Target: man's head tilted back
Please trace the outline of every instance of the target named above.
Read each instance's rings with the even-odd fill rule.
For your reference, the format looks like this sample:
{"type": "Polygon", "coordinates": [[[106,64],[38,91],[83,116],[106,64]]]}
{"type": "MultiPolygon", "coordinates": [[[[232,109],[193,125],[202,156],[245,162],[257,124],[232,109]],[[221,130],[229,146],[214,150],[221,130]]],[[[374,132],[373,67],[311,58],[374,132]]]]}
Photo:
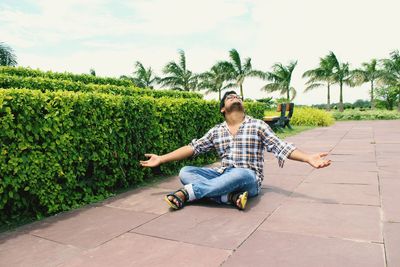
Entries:
{"type": "Polygon", "coordinates": [[[244,113],[244,108],[242,102],[242,98],[234,91],[227,91],[223,96],[220,103],[220,110],[221,114],[225,117],[225,112],[238,111],[243,111],[244,113]],[[230,105],[225,106],[226,102],[232,99],[239,99],[239,101],[236,101],[230,105]]]}

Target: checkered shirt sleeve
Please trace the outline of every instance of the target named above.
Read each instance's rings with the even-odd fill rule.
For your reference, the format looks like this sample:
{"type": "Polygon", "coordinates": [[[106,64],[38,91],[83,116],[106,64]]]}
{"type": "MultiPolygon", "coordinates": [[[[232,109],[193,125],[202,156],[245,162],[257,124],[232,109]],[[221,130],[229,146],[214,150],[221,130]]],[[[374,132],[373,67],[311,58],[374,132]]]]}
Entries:
{"type": "Polygon", "coordinates": [[[199,139],[193,139],[191,143],[189,145],[193,150],[194,152],[193,157],[197,156],[199,154],[207,152],[214,148],[213,139],[213,137],[215,130],[216,127],[214,127],[208,131],[204,136],[199,139]]]}
{"type": "Polygon", "coordinates": [[[267,124],[263,122],[261,127],[261,131],[260,135],[263,142],[268,152],[272,152],[278,160],[278,163],[281,168],[284,166],[285,161],[289,156],[296,148],[293,144],[285,142],[285,141],[279,139],[272,130],[267,124]]]}

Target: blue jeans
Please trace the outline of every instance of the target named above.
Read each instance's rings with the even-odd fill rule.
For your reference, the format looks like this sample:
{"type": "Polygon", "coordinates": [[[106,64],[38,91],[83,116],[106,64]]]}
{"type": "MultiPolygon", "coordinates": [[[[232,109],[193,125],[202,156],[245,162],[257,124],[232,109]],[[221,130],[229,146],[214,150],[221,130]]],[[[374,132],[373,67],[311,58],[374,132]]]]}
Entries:
{"type": "Polygon", "coordinates": [[[258,196],[259,188],[257,178],[255,172],[252,170],[244,168],[240,168],[228,167],[222,174],[213,169],[189,166],[186,166],[181,169],[179,176],[182,183],[185,187],[189,194],[189,201],[204,198],[209,198],[219,203],[229,203],[228,194],[234,192],[241,192],[248,191],[250,197],[258,196]]]}

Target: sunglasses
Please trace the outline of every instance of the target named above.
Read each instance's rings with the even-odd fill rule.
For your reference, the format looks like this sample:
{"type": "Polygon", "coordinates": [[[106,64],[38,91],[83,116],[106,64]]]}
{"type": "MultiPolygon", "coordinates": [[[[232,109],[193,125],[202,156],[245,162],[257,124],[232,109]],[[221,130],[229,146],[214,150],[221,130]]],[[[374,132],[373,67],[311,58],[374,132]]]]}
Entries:
{"type": "Polygon", "coordinates": [[[231,94],[227,96],[226,99],[227,100],[236,98],[242,100],[242,97],[238,95],[234,94],[231,94]]]}

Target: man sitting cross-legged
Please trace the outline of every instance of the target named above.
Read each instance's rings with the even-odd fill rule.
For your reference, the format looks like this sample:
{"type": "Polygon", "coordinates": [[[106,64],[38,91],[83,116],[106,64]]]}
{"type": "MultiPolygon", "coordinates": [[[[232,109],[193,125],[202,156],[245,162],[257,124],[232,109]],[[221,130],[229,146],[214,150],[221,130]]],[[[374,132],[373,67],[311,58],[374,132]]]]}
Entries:
{"type": "Polygon", "coordinates": [[[167,162],[184,159],[193,156],[215,149],[222,160],[220,168],[204,168],[187,166],[181,169],[179,176],[184,187],[165,197],[166,202],[174,209],[181,209],[186,202],[205,198],[209,198],[219,203],[234,204],[240,211],[245,208],[248,197],[253,197],[259,194],[263,177],[264,151],[273,152],[278,160],[279,166],[283,168],[284,162],[287,158],[298,161],[305,162],[316,168],[328,167],[332,161],[324,159],[327,153],[308,154],[299,150],[293,145],[279,139],[265,122],[245,115],[242,99],[233,90],[224,94],[220,104],[220,111],[226,120],[209,130],[202,138],[193,140],[190,144],[165,155],[145,154],[149,159],[139,163],[145,167],[154,167],[167,162]]]}

